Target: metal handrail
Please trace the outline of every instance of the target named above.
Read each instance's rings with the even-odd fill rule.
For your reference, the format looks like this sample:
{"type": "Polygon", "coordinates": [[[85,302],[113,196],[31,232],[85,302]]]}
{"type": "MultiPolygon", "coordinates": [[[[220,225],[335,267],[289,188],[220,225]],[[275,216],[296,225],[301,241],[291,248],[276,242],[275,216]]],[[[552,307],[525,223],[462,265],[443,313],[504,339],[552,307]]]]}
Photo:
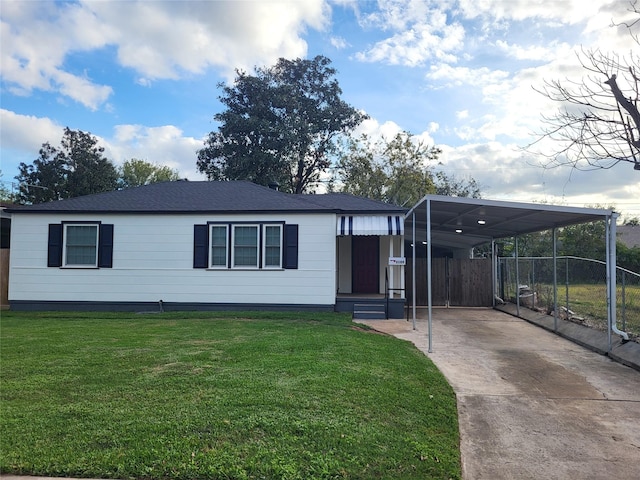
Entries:
{"type": "Polygon", "coordinates": [[[385,316],[388,320],[389,302],[389,292],[392,291],[398,291],[405,292],[406,288],[389,288],[389,282],[388,273],[389,267],[386,267],[385,270],[385,316]]]}

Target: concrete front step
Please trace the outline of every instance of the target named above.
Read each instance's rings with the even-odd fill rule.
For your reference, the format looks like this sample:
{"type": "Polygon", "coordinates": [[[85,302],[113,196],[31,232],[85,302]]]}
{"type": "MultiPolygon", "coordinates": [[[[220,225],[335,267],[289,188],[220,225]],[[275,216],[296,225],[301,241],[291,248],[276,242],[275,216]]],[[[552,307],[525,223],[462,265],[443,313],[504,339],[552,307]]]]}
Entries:
{"type": "Polygon", "coordinates": [[[387,319],[385,304],[379,303],[368,303],[366,304],[354,304],[353,315],[353,319],[387,319]]]}

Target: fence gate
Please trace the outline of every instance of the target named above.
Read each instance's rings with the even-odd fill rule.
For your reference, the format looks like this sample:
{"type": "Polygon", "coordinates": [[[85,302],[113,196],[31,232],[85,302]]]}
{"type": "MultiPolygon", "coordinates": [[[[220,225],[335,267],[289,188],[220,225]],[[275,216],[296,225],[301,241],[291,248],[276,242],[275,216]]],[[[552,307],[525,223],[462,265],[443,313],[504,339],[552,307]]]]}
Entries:
{"type": "MultiPolygon", "coordinates": [[[[468,259],[432,258],[432,305],[440,306],[487,307],[492,305],[492,288],[491,265],[490,259],[468,259]]],[[[416,305],[428,305],[427,278],[427,258],[416,258],[416,305]]],[[[407,279],[406,283],[409,302],[411,302],[412,289],[412,259],[408,258],[406,271],[407,279]]]]}

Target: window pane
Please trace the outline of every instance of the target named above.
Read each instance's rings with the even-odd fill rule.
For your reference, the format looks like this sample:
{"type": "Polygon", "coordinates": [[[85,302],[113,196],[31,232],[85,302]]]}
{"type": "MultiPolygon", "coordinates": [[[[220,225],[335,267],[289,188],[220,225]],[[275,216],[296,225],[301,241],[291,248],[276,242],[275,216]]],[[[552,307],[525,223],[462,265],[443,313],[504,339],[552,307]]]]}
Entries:
{"type": "Polygon", "coordinates": [[[97,265],[97,225],[66,225],[66,265],[97,265]]]}
{"type": "Polygon", "coordinates": [[[258,230],[257,226],[234,226],[234,266],[247,266],[258,267],[258,230]]]}
{"type": "Polygon", "coordinates": [[[281,264],[281,226],[277,225],[273,226],[265,226],[265,252],[264,265],[267,267],[279,267],[281,264]]]}
{"type": "Polygon", "coordinates": [[[212,226],[211,235],[211,266],[227,266],[227,226],[212,226]]]}

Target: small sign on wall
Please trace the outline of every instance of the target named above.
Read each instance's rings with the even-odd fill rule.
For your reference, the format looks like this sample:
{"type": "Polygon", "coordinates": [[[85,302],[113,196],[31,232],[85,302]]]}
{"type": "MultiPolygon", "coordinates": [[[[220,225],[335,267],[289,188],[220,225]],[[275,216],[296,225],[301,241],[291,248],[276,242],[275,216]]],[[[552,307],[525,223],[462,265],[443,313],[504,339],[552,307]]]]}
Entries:
{"type": "Polygon", "coordinates": [[[391,266],[398,265],[402,265],[402,266],[406,265],[406,258],[404,257],[389,257],[389,265],[391,266]]]}

